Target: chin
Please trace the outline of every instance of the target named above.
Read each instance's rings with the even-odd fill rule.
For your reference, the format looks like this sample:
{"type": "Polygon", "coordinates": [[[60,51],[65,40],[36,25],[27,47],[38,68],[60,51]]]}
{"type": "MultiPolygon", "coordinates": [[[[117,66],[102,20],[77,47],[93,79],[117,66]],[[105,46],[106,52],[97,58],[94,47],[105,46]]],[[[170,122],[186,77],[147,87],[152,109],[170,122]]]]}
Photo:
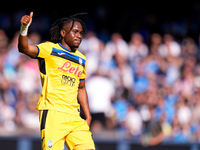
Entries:
{"type": "Polygon", "coordinates": [[[72,46],[75,48],[78,48],[80,44],[76,44],[72,46]]]}
{"type": "Polygon", "coordinates": [[[77,49],[79,46],[72,46],[77,49]]]}
{"type": "Polygon", "coordinates": [[[74,48],[78,48],[81,43],[82,42],[74,42],[73,45],[74,48]]]}

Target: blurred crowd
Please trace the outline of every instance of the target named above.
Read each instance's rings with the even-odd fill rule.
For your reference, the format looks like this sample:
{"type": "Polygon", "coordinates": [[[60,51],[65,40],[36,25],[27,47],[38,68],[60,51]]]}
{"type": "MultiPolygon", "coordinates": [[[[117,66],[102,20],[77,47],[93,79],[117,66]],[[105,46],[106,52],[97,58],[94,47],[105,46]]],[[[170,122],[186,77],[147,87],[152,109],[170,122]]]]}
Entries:
{"type": "Polygon", "coordinates": [[[162,35],[155,33],[151,35],[151,41],[150,45],[146,45],[142,36],[140,33],[133,33],[128,44],[119,33],[112,34],[110,42],[104,43],[101,41],[92,32],[87,34],[79,49],[87,56],[87,78],[86,82],[91,112],[93,116],[93,120],[91,128],[94,132],[99,132],[105,128],[109,130],[115,129],[121,133],[123,138],[133,139],[137,141],[149,135],[151,137],[159,137],[164,142],[175,142],[182,143],[200,140],[200,64],[200,58],[198,46],[192,38],[185,38],[179,43],[169,34],[162,35]]]}
{"type": "MultiPolygon", "coordinates": [[[[3,30],[0,30],[0,89],[0,131],[6,130],[7,131],[15,131],[21,128],[26,130],[23,131],[30,130],[39,130],[39,122],[38,118],[39,112],[35,108],[38,101],[41,89],[40,79],[38,67],[37,60],[32,59],[18,52],[18,48],[17,46],[18,42],[19,32],[15,34],[12,40],[9,40],[6,34],[3,30]]],[[[40,37],[37,33],[32,33],[29,37],[29,43],[35,44],[40,42],[40,37]]]]}
{"type": "MultiPolygon", "coordinates": [[[[145,43],[142,35],[136,32],[132,34],[129,42],[125,41],[120,33],[113,33],[109,42],[104,42],[98,38],[94,32],[89,32],[85,36],[79,48],[79,49],[87,58],[87,71],[86,86],[88,94],[90,108],[93,119],[91,125],[91,129],[94,134],[104,131],[111,131],[120,133],[122,138],[138,141],[147,137],[154,137],[162,135],[162,142],[173,142],[180,143],[200,141],[200,52],[198,43],[189,37],[182,39],[182,41],[177,42],[172,35],[166,34],[162,36],[157,33],[151,34],[151,41],[148,45],[145,43]]],[[[21,129],[28,131],[39,132],[39,113],[35,108],[39,98],[41,87],[38,65],[36,60],[19,53],[17,46],[19,33],[17,32],[10,41],[5,32],[0,29],[0,127],[0,131],[12,132],[21,129]]],[[[30,44],[39,44],[41,41],[41,36],[34,32],[28,35],[30,44]]]]}

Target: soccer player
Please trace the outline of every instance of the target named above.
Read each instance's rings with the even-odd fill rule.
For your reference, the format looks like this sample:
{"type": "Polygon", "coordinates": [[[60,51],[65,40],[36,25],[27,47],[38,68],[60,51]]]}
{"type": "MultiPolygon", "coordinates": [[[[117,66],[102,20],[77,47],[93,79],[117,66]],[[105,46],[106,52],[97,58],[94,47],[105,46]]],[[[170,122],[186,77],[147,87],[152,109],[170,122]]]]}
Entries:
{"type": "Polygon", "coordinates": [[[50,42],[42,43],[38,45],[29,45],[27,36],[28,28],[32,24],[33,11],[30,15],[26,15],[21,18],[21,26],[18,47],[20,52],[38,60],[42,85],[43,86],[37,108],[40,112],[41,138],[42,148],[44,150],[50,149],[53,150],[64,150],[64,142],[69,150],[94,150],[95,148],[91,133],[89,130],[90,123],[92,119],[90,113],[85,85],[86,67],[87,65],[85,56],[77,50],[82,40],[82,36],[86,31],[87,29],[84,23],[74,15],[68,18],[62,18],[57,20],[52,26],[50,30],[51,38],[50,42]],[[80,116],[80,105],[84,113],[86,120],[82,119],[80,116]]]}

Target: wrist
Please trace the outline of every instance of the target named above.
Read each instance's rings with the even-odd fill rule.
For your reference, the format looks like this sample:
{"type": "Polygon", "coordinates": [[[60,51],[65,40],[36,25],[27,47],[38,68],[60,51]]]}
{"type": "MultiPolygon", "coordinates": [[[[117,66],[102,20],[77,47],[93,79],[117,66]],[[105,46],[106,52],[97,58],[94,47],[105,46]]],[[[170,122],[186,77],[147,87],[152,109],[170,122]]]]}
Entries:
{"type": "Polygon", "coordinates": [[[87,118],[86,116],[86,121],[88,125],[89,126],[90,126],[92,119],[91,115],[90,117],[89,115],[87,118]]]}
{"type": "Polygon", "coordinates": [[[92,119],[91,115],[87,116],[86,115],[86,119],[92,120],[90,119],[92,119]]]}
{"type": "Polygon", "coordinates": [[[85,118],[87,121],[91,121],[92,119],[91,115],[89,116],[85,116],[85,118]]]}
{"type": "Polygon", "coordinates": [[[28,22],[28,25],[21,25],[20,31],[20,35],[23,36],[27,36],[28,30],[30,24],[28,22]]]}

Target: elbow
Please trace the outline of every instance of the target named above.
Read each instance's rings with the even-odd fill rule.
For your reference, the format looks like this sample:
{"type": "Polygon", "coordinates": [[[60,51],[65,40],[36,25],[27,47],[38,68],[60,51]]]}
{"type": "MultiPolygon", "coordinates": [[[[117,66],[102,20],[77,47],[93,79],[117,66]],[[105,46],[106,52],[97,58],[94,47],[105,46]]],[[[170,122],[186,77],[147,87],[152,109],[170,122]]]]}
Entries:
{"type": "Polygon", "coordinates": [[[18,44],[18,50],[20,53],[24,53],[24,51],[22,47],[18,44]]]}
{"type": "Polygon", "coordinates": [[[18,50],[20,53],[24,53],[23,52],[19,47],[18,50]]]}

